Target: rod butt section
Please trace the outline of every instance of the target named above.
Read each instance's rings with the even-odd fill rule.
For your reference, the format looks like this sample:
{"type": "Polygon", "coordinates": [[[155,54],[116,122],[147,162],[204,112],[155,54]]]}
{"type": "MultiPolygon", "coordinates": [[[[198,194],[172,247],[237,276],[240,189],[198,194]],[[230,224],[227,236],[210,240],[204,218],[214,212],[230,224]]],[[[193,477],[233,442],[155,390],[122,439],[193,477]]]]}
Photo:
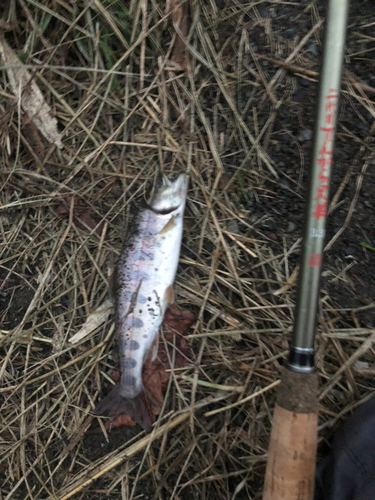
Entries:
{"type": "Polygon", "coordinates": [[[318,382],[316,373],[308,374],[297,373],[284,369],[282,378],[278,393],[277,403],[275,407],[267,464],[263,500],[312,500],[314,495],[315,467],[317,443],[317,398],[318,382]]]}

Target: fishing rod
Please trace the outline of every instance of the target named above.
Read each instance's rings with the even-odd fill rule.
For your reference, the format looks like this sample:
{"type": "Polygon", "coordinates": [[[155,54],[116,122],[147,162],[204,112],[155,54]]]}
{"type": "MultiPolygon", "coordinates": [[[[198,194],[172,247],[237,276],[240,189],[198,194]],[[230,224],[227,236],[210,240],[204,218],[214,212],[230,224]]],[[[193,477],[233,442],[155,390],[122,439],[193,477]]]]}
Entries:
{"type": "Polygon", "coordinates": [[[309,189],[306,209],[295,318],[292,338],[288,360],[281,377],[274,414],[267,462],[263,500],[312,500],[314,492],[316,452],[317,446],[317,404],[318,380],[314,360],[314,341],[316,326],[317,310],[328,201],[328,195],[337,118],[349,0],[329,0],[327,10],[323,59],[321,69],[317,111],[310,171],[309,189]]]}

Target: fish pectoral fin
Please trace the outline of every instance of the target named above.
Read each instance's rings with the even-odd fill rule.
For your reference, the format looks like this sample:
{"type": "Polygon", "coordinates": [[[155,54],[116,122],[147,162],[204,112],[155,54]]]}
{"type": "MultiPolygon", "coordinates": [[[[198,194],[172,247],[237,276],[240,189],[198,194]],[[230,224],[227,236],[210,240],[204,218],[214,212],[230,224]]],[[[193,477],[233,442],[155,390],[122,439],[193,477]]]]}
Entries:
{"type": "Polygon", "coordinates": [[[173,304],[175,301],[175,295],[174,290],[172,285],[169,285],[164,293],[163,302],[169,304],[173,304]]]}
{"type": "Polygon", "coordinates": [[[159,343],[159,331],[158,331],[155,337],[153,344],[152,343],[151,360],[152,362],[156,359],[158,351],[159,343]]]}
{"type": "Polygon", "coordinates": [[[176,224],[175,223],[175,219],[173,215],[171,218],[166,224],[159,232],[159,234],[163,234],[174,228],[176,224]]]}
{"type": "Polygon", "coordinates": [[[147,353],[145,360],[147,359],[151,361],[152,362],[156,359],[158,351],[159,343],[159,329],[155,336],[151,346],[150,347],[147,353]]]}

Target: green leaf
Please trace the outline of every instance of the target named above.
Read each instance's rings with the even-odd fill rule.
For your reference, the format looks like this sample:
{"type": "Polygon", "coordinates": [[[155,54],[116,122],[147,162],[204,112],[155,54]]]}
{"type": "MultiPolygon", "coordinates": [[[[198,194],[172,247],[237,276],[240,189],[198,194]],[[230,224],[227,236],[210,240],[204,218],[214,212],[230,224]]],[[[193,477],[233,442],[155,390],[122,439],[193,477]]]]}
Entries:
{"type": "Polygon", "coordinates": [[[374,248],[368,244],[364,242],[360,242],[360,245],[365,248],[367,249],[375,252],[375,248],[374,248]]]}

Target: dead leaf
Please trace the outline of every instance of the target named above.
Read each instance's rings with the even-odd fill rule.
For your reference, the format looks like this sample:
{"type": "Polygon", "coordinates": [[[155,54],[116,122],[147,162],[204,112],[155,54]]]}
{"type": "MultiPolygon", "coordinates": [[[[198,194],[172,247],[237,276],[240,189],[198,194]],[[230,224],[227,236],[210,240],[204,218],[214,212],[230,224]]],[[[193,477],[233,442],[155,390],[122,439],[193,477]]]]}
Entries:
{"type": "Polygon", "coordinates": [[[123,414],[120,415],[109,419],[105,422],[104,426],[107,431],[109,431],[113,428],[119,427],[122,426],[135,426],[136,424],[129,415],[123,414]]]}
{"type": "Polygon", "coordinates": [[[114,382],[118,382],[119,381],[121,377],[121,373],[120,370],[116,370],[118,369],[114,370],[111,374],[111,377],[114,382]]]}
{"type": "Polygon", "coordinates": [[[143,383],[147,394],[148,393],[153,404],[153,414],[158,415],[164,400],[164,395],[168,385],[170,374],[169,370],[172,368],[180,368],[186,365],[188,358],[188,351],[185,336],[188,330],[195,320],[195,316],[189,310],[181,310],[173,303],[165,313],[163,324],[164,336],[167,343],[168,354],[162,338],[160,338],[157,358],[152,362],[148,359],[143,366],[143,383]],[[171,367],[169,359],[173,360],[174,356],[174,367],[171,367]],[[175,353],[173,353],[174,349],[175,344],[175,353]]]}
{"type": "MultiPolygon", "coordinates": [[[[227,186],[231,179],[230,179],[225,173],[221,175],[218,186],[220,191],[223,191],[227,186]]],[[[232,193],[237,191],[236,182],[234,182],[236,181],[232,182],[226,190],[228,193],[232,193]]]]}
{"type": "Polygon", "coordinates": [[[57,329],[56,330],[53,336],[52,341],[52,351],[53,353],[57,353],[61,351],[63,349],[64,345],[64,329],[65,321],[64,316],[60,316],[57,321],[56,324],[57,329]]]}
{"type": "Polygon", "coordinates": [[[26,118],[25,120],[26,116],[23,112],[23,117],[22,131],[24,136],[28,141],[30,145],[36,156],[43,158],[45,153],[45,148],[42,140],[40,136],[37,128],[33,122],[26,118]]]}
{"type": "Polygon", "coordinates": [[[154,415],[159,415],[164,399],[164,395],[170,374],[166,372],[166,368],[170,368],[169,364],[166,364],[165,361],[159,361],[158,356],[156,360],[152,362],[147,360],[144,365],[142,376],[144,386],[147,394],[152,403],[152,411],[154,415]]]}
{"type": "Polygon", "coordinates": [[[97,328],[106,321],[109,316],[113,310],[113,299],[107,299],[88,316],[85,322],[79,331],[69,339],[70,343],[74,344],[86,337],[97,328]]]}
{"type": "MultiPolygon", "coordinates": [[[[177,26],[182,36],[182,37],[177,33],[175,42],[171,58],[173,62],[179,65],[185,72],[188,68],[188,53],[183,37],[186,39],[188,34],[188,10],[187,1],[178,7],[172,14],[172,21],[175,26],[177,26]]],[[[171,10],[175,9],[180,2],[180,0],[172,0],[170,4],[171,10]]]]}
{"type": "Polygon", "coordinates": [[[50,143],[55,144],[60,150],[63,146],[60,133],[58,131],[56,118],[51,115],[51,109],[45,100],[43,95],[30,72],[24,66],[15,53],[9,46],[5,40],[4,37],[0,36],[0,56],[6,69],[8,79],[11,88],[23,110],[33,122],[41,133],[50,143]]]}
{"type": "MultiPolygon", "coordinates": [[[[170,376],[171,376],[170,368],[180,368],[186,365],[189,354],[185,337],[189,329],[195,320],[194,314],[187,310],[180,310],[174,303],[166,312],[163,323],[163,331],[167,346],[165,345],[161,335],[160,337],[158,355],[154,361],[147,360],[143,367],[142,377],[146,395],[144,403],[149,407],[149,412],[155,416],[159,414],[164,401],[164,395],[167,389],[170,376]],[[174,357],[174,367],[171,367],[169,359],[173,360],[174,357]]],[[[109,428],[117,427],[123,425],[134,425],[134,423],[128,424],[126,418],[122,421],[121,417],[110,418],[109,428]]],[[[113,381],[118,381],[120,377],[120,372],[116,369],[112,374],[113,381]]]]}
{"type": "Polygon", "coordinates": [[[186,335],[188,330],[191,326],[195,320],[195,316],[191,311],[187,310],[180,310],[176,304],[172,304],[166,311],[163,323],[164,326],[167,327],[165,335],[168,340],[172,339],[174,333],[178,333],[182,336],[181,340],[186,340],[182,337],[186,335]]]}

